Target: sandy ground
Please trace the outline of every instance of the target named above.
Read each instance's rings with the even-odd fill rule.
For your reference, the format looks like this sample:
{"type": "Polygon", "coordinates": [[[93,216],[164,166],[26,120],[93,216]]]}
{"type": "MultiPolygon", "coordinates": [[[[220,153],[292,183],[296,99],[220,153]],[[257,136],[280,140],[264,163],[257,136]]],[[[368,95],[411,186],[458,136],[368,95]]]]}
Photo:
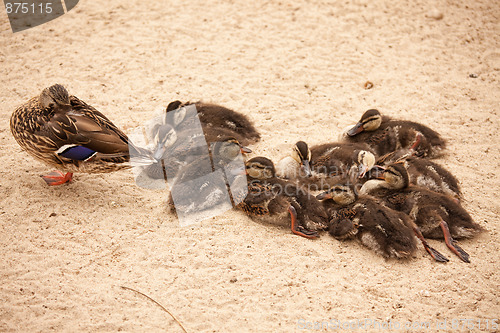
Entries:
{"type": "MultiPolygon", "coordinates": [[[[80,1],[77,7],[59,19],[13,35],[4,12],[0,13],[0,145],[0,332],[72,332],[157,331],[182,332],[178,324],[156,304],[121,285],[143,292],[169,309],[190,332],[291,332],[314,327],[314,321],[324,321],[323,330],[333,332],[334,324],[366,319],[385,325],[392,322],[394,331],[412,331],[403,327],[428,322],[431,328],[414,331],[436,331],[436,324],[445,322],[449,331],[457,331],[457,318],[474,319],[472,330],[494,331],[490,320],[499,317],[500,271],[499,133],[500,69],[500,8],[497,1],[439,1],[431,8],[423,1],[260,1],[80,1]],[[452,260],[446,264],[434,263],[421,247],[410,262],[387,261],[354,242],[341,243],[326,234],[314,242],[291,234],[290,229],[259,225],[235,210],[192,227],[182,227],[165,211],[166,192],[137,188],[130,171],[99,175],[76,174],[72,184],[49,189],[38,176],[50,169],[23,152],[9,133],[9,116],[17,106],[53,83],[63,83],[70,92],[99,109],[128,133],[152,117],[153,111],[175,99],[219,103],[249,115],[262,133],[262,142],[253,147],[255,154],[279,158],[285,156],[293,143],[301,138],[312,144],[336,140],[340,129],[356,121],[365,110],[374,107],[393,117],[420,121],[439,131],[449,142],[448,155],[438,160],[459,178],[466,199],[464,206],[487,232],[475,239],[459,242],[470,253],[472,262],[467,265],[451,254],[441,240],[430,243],[452,260]],[[363,88],[366,81],[374,83],[372,90],[363,88]]],[[[377,327],[367,322],[368,332],[377,327]]],[[[468,331],[460,324],[458,331],[468,331]]]]}

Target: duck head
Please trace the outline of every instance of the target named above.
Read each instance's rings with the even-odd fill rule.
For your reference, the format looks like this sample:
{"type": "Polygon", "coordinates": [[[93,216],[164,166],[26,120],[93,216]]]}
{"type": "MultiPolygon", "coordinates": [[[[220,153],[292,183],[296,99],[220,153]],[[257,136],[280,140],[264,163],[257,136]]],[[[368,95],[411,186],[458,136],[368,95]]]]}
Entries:
{"type": "Polygon", "coordinates": [[[51,108],[49,109],[54,109],[57,111],[66,111],[70,109],[71,105],[68,91],[60,84],[56,84],[44,89],[41,93],[39,97],[39,102],[42,108],[46,109],[51,108]]]}
{"type": "Polygon", "coordinates": [[[403,163],[399,162],[390,165],[385,169],[381,176],[377,177],[384,180],[387,188],[397,189],[401,189],[405,188],[409,186],[409,176],[407,171],[403,163]]]}
{"type": "Polygon", "coordinates": [[[303,141],[299,141],[293,146],[293,151],[291,156],[296,162],[300,164],[302,172],[303,171],[305,175],[305,176],[310,177],[311,175],[311,169],[310,165],[311,157],[311,153],[309,149],[307,144],[303,141]]]}
{"type": "Polygon", "coordinates": [[[363,178],[368,171],[371,170],[374,165],[376,160],[374,154],[368,151],[362,150],[358,151],[355,151],[355,160],[357,161],[358,171],[358,176],[359,178],[363,178]]]}
{"type": "Polygon", "coordinates": [[[163,157],[166,150],[174,144],[177,140],[177,134],[173,127],[168,124],[162,124],[164,125],[159,125],[154,128],[154,141],[156,145],[156,148],[154,152],[154,156],[155,160],[159,161],[163,157]]]}
{"type": "Polygon", "coordinates": [[[320,194],[315,197],[319,200],[325,200],[330,199],[340,205],[347,205],[352,203],[357,200],[357,195],[353,185],[348,184],[344,185],[338,185],[334,186],[329,190],[320,194]]]}
{"type": "Polygon", "coordinates": [[[380,127],[382,121],[382,117],[379,111],[375,109],[370,109],[365,112],[358,123],[346,133],[350,136],[354,136],[364,131],[374,131],[380,127]]]}
{"type": "Polygon", "coordinates": [[[275,173],[276,173],[274,165],[272,161],[267,158],[263,157],[254,157],[245,163],[246,172],[249,177],[253,179],[262,180],[269,179],[275,177],[275,173]]]}
{"type": "Polygon", "coordinates": [[[227,138],[219,142],[212,143],[212,148],[213,156],[221,158],[225,160],[233,160],[242,154],[252,153],[252,150],[247,147],[241,145],[236,139],[231,137],[232,138],[227,138]]]}

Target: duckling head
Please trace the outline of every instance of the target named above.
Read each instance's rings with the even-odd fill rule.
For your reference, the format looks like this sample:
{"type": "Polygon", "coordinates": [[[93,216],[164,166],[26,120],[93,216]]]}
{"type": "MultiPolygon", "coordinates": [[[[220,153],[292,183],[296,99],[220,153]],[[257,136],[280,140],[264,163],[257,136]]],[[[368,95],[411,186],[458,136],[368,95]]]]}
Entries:
{"type": "Polygon", "coordinates": [[[247,175],[251,178],[261,180],[269,179],[275,177],[275,173],[276,173],[274,165],[272,161],[267,158],[263,157],[255,157],[245,162],[246,171],[247,175]]]}
{"type": "Polygon", "coordinates": [[[43,109],[51,108],[66,110],[71,107],[71,105],[68,91],[60,84],[56,84],[44,89],[41,93],[39,97],[39,102],[43,109]]]}
{"type": "Polygon", "coordinates": [[[196,109],[194,109],[194,112],[188,112],[188,107],[192,104],[187,103],[183,103],[177,100],[168,104],[166,111],[165,117],[165,122],[172,124],[175,127],[179,126],[183,122],[195,117],[196,113],[196,109]]]}
{"type": "Polygon", "coordinates": [[[292,157],[296,162],[300,164],[301,168],[301,169],[307,177],[310,177],[311,175],[310,160],[311,162],[311,153],[309,149],[307,144],[303,141],[298,141],[293,148],[292,157]]]}
{"type": "Polygon", "coordinates": [[[155,127],[154,130],[154,140],[156,147],[154,152],[154,156],[155,160],[159,161],[163,157],[166,150],[174,144],[177,140],[177,134],[173,127],[168,124],[163,124],[155,127]]]}
{"type": "Polygon", "coordinates": [[[213,143],[212,148],[213,156],[225,160],[229,161],[235,159],[242,154],[251,153],[252,151],[248,148],[242,145],[234,138],[227,138],[222,141],[213,143]]]}
{"type": "Polygon", "coordinates": [[[407,171],[403,163],[399,162],[390,165],[386,168],[381,178],[384,179],[389,188],[396,189],[401,189],[405,188],[409,186],[409,176],[407,171]]]}
{"type": "Polygon", "coordinates": [[[364,131],[374,131],[380,127],[382,121],[382,117],[379,111],[375,109],[370,109],[365,112],[358,123],[346,133],[350,136],[354,136],[364,131]]]}
{"type": "Polygon", "coordinates": [[[368,171],[375,165],[375,161],[376,161],[374,154],[368,151],[362,150],[358,151],[355,151],[356,158],[358,167],[358,176],[359,178],[363,178],[368,171]]]}
{"type": "Polygon", "coordinates": [[[338,185],[334,186],[329,190],[325,192],[319,194],[316,198],[320,200],[330,199],[339,204],[344,206],[352,203],[357,200],[357,195],[353,184],[347,184],[345,185],[338,185]]]}

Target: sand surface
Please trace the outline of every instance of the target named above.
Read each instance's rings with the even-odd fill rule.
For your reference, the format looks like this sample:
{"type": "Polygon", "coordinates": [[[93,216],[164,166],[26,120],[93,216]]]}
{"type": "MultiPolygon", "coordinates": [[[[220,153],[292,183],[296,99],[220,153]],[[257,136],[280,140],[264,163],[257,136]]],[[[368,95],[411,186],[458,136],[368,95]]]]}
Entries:
{"type": "Polygon", "coordinates": [[[124,1],[82,0],[70,13],[48,23],[13,35],[4,12],[0,13],[0,180],[0,332],[126,332],[182,331],[178,324],[156,304],[121,285],[143,292],[169,309],[190,332],[294,332],[313,325],[315,321],[328,321],[333,331],[334,323],[369,319],[380,324],[399,323],[401,333],[405,326],[429,322],[432,328],[413,331],[436,331],[436,324],[445,322],[451,332],[453,319],[474,319],[473,331],[485,330],[500,313],[500,205],[499,196],[500,7],[498,1],[438,1],[432,8],[424,1],[209,1],[124,1]],[[487,232],[474,239],[460,242],[472,257],[467,265],[451,254],[442,241],[433,240],[429,243],[451,259],[447,264],[434,263],[421,247],[410,261],[385,260],[355,242],[342,243],[325,234],[313,241],[292,235],[289,229],[257,224],[235,210],[192,227],[180,227],[164,206],[168,193],[137,188],[130,171],[99,175],[76,174],[72,183],[51,189],[38,176],[50,169],[21,150],[11,135],[8,122],[13,109],[54,82],[64,84],[70,92],[99,109],[127,133],[151,118],[154,111],[175,99],[218,103],[247,114],[261,131],[262,139],[251,156],[263,155],[279,160],[299,138],[313,144],[336,140],[340,129],[356,121],[367,108],[377,108],[389,116],[422,122],[439,131],[449,142],[448,154],[438,160],[459,178],[466,199],[463,205],[487,232]],[[373,83],[373,89],[364,89],[367,80],[373,83]]]}

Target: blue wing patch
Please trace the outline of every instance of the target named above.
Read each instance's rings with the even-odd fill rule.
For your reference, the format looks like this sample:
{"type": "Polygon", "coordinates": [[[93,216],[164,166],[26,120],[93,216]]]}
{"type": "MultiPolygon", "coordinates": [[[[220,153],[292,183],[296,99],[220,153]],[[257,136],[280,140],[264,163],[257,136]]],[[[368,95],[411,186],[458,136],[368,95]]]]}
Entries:
{"type": "Polygon", "coordinates": [[[97,152],[91,149],[82,146],[72,145],[64,145],[57,151],[57,155],[60,156],[70,159],[77,160],[85,161],[91,158],[97,154],[97,152]]]}

